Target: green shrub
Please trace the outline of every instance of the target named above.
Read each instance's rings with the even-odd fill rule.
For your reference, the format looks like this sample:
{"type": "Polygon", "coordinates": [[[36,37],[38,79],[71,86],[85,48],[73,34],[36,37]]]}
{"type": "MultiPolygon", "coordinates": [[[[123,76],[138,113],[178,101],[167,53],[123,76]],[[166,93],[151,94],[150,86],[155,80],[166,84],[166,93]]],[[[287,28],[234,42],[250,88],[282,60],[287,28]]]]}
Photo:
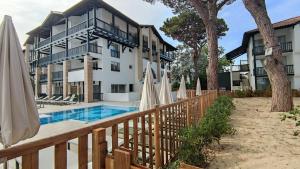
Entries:
{"type": "Polygon", "coordinates": [[[240,90],[236,90],[238,91],[235,91],[235,95],[234,93],[235,97],[239,98],[243,98],[246,97],[245,92],[240,90]]]}
{"type": "Polygon", "coordinates": [[[162,168],[164,169],[178,169],[180,165],[180,163],[178,160],[173,162],[172,163],[165,167],[162,168]]]}
{"type": "Polygon", "coordinates": [[[231,113],[234,108],[234,105],[231,98],[227,96],[221,96],[215,101],[211,107],[207,109],[206,113],[202,119],[199,123],[188,127],[183,129],[179,134],[182,144],[179,151],[178,156],[180,160],[188,164],[196,166],[203,167],[207,166],[208,162],[209,154],[206,148],[215,141],[219,143],[220,138],[227,134],[233,134],[234,130],[229,123],[229,117],[231,113]]]}
{"type": "Polygon", "coordinates": [[[172,85],[172,91],[177,91],[179,89],[180,85],[180,83],[176,82],[175,81],[172,85]]]}

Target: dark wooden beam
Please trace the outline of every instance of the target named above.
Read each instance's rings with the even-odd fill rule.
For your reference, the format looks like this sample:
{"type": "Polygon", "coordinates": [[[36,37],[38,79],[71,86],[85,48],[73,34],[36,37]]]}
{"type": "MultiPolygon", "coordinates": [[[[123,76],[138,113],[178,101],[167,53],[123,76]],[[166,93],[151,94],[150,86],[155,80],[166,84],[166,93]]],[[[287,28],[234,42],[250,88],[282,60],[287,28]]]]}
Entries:
{"type": "Polygon", "coordinates": [[[115,24],[115,17],[113,13],[112,15],[112,25],[114,28],[115,24]]]}
{"type": "Polygon", "coordinates": [[[124,53],[124,52],[127,47],[128,46],[122,45],[122,53],[124,53]]]}
{"type": "MultiPolygon", "coordinates": [[[[90,41],[89,34],[89,30],[87,30],[87,45],[86,43],[87,47],[87,51],[89,52],[89,45],[90,41]]],[[[87,22],[89,26],[90,15],[89,14],[89,10],[87,10],[87,22]]]]}
{"type": "Polygon", "coordinates": [[[129,26],[128,21],[126,26],[128,27],[126,27],[127,31],[127,32],[126,36],[128,41],[129,37],[129,26]]]}
{"type": "Polygon", "coordinates": [[[66,31],[65,29],[66,35],[66,39],[65,52],[65,56],[68,57],[68,36],[67,38],[68,34],[68,22],[69,20],[67,16],[65,23],[66,21],[66,31]]]}
{"type": "Polygon", "coordinates": [[[107,49],[109,49],[110,45],[111,47],[112,41],[111,40],[107,39],[107,49]]]}

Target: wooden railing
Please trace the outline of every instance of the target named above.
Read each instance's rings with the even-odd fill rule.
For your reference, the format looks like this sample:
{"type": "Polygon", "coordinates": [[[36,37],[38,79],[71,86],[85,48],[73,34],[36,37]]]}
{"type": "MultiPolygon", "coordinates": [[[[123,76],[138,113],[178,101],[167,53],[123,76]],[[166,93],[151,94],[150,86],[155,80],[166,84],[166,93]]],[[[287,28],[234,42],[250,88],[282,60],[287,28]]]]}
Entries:
{"type": "Polygon", "coordinates": [[[22,169],[37,169],[39,166],[39,152],[43,149],[54,146],[54,169],[67,169],[67,157],[70,140],[77,139],[77,149],[78,160],[73,162],[78,164],[78,169],[87,169],[89,163],[92,162],[93,169],[126,168],[159,168],[168,165],[176,155],[181,144],[179,140],[179,131],[183,128],[191,124],[199,121],[207,109],[217,97],[217,91],[207,91],[201,96],[193,97],[195,91],[188,91],[191,98],[179,101],[175,103],[154,108],[146,111],[134,113],[105,121],[61,134],[19,145],[14,146],[6,149],[0,150],[0,161],[10,160],[18,157],[22,157],[22,169]],[[89,135],[91,135],[92,145],[89,145],[89,135]],[[89,162],[88,156],[93,156],[89,162]]]}

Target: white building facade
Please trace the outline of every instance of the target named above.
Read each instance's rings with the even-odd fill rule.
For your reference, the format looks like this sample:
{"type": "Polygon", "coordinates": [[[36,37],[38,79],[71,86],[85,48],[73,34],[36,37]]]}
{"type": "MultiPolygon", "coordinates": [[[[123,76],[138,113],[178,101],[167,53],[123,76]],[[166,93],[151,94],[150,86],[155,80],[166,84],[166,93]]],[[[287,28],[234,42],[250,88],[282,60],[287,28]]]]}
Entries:
{"type": "MultiPolygon", "coordinates": [[[[244,33],[243,42],[241,46],[226,54],[227,59],[232,60],[237,58],[245,53],[247,54],[247,61],[241,61],[239,65],[234,65],[232,68],[232,90],[244,89],[245,88],[250,88],[253,90],[265,90],[270,88],[270,82],[267,76],[265,69],[263,68],[263,64],[265,57],[265,49],[262,37],[257,29],[244,33]]],[[[285,67],[286,72],[291,83],[292,89],[300,90],[300,66],[299,68],[300,60],[300,17],[295,17],[280,22],[274,23],[273,26],[275,30],[275,34],[278,38],[278,42],[281,47],[284,59],[283,60],[285,67]]]]}
{"type": "Polygon", "coordinates": [[[141,25],[132,20],[105,2],[97,0],[83,0],[62,13],[60,12],[51,12],[45,20],[40,26],[28,33],[29,37],[26,42],[25,59],[29,66],[30,73],[34,82],[36,97],[43,95],[47,95],[50,97],[54,95],[60,95],[64,98],[74,94],[78,95],[78,100],[86,102],[91,102],[100,100],[115,101],[131,101],[139,99],[142,83],[144,70],[147,62],[151,62],[153,74],[158,84],[161,78],[161,73],[165,68],[169,70],[169,66],[172,61],[172,51],[177,50],[173,46],[164,41],[153,25],[141,25]]]}

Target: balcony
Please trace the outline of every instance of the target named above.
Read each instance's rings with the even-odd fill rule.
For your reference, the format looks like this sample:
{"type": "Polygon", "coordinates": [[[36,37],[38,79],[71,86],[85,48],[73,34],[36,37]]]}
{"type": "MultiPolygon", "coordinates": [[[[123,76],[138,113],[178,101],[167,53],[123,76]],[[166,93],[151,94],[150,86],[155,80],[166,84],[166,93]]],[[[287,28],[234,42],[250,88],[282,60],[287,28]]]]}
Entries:
{"type": "MultiPolygon", "coordinates": [[[[292,42],[288,42],[284,43],[280,43],[281,49],[283,53],[290,52],[292,52],[293,51],[292,42]]],[[[256,55],[264,55],[265,53],[265,47],[263,46],[256,46],[258,47],[254,47],[253,50],[253,54],[256,55]]]]}
{"type": "Polygon", "coordinates": [[[175,59],[173,58],[175,58],[174,53],[170,52],[161,52],[160,57],[161,59],[171,62],[175,59]]]}
{"type": "Polygon", "coordinates": [[[85,55],[90,52],[93,53],[102,54],[102,47],[94,44],[90,44],[89,46],[89,50],[87,50],[87,46],[88,45],[84,44],[83,45],[69,49],[68,48],[68,52],[67,56],[65,51],[64,51],[53,54],[39,59],[39,65],[41,66],[45,66],[52,63],[58,63],[63,62],[63,61],[77,58],[81,58],[85,55]]]}
{"type": "Polygon", "coordinates": [[[94,22],[94,18],[89,19],[89,25],[86,20],[82,22],[69,28],[68,27],[68,31],[67,35],[65,30],[57,34],[53,35],[52,36],[52,42],[50,37],[38,43],[38,48],[45,47],[50,47],[50,44],[55,43],[60,40],[64,40],[69,36],[76,37],[76,33],[81,32],[80,35],[82,39],[84,34],[85,38],[84,36],[85,39],[87,35],[87,30],[92,30],[93,35],[91,36],[96,37],[105,37],[122,44],[124,44],[131,47],[135,47],[138,45],[137,42],[137,37],[133,35],[130,33],[125,32],[118,28],[101,20],[97,18],[95,20],[95,24],[94,22]]]}
{"type": "Polygon", "coordinates": [[[240,65],[233,65],[232,67],[232,71],[237,72],[248,72],[249,70],[249,64],[244,64],[240,65]]]}
{"type": "MultiPolygon", "coordinates": [[[[263,67],[257,67],[255,70],[255,75],[258,76],[267,76],[267,73],[263,67]]],[[[293,65],[287,65],[285,66],[285,70],[287,74],[288,75],[294,75],[294,69],[293,65]]]]}
{"type": "Polygon", "coordinates": [[[63,71],[60,71],[56,72],[52,72],[52,81],[62,81],[63,79],[63,71]]]}

